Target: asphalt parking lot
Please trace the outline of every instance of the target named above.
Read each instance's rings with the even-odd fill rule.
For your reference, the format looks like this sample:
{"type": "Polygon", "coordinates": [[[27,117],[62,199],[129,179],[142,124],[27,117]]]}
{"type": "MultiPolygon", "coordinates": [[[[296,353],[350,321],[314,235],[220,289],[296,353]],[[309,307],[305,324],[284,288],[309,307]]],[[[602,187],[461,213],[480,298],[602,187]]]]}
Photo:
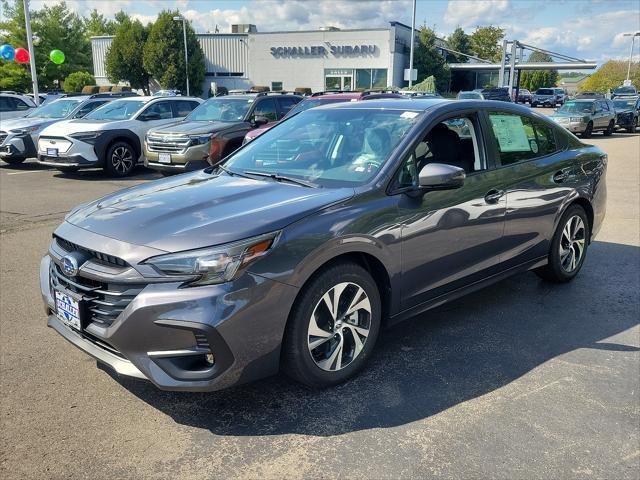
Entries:
{"type": "Polygon", "coordinates": [[[38,287],[38,268],[53,231],[70,207],[112,191],[161,177],[142,168],[130,179],[113,180],[96,171],[65,175],[30,162],[16,168],[0,163],[0,375],[1,408],[0,475],[3,479],[46,478],[362,478],[502,478],[506,479],[581,478],[638,479],[640,470],[640,134],[618,133],[609,138],[596,133],[591,141],[609,153],[607,218],[596,242],[591,245],[584,268],[574,283],[558,286],[546,284],[530,273],[516,276],[385,331],[372,364],[355,380],[327,391],[309,391],[279,376],[215,394],[164,393],[144,382],[116,378],[47,327],[38,287]]]}

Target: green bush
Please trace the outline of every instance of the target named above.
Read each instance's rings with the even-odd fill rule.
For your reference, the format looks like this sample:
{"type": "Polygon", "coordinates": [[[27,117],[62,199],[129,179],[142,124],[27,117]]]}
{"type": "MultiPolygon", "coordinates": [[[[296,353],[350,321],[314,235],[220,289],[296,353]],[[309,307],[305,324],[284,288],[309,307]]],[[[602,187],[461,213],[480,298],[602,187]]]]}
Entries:
{"type": "Polygon", "coordinates": [[[64,92],[81,92],[85,86],[91,86],[96,85],[95,78],[89,72],[80,71],[69,74],[64,81],[64,92]]]}

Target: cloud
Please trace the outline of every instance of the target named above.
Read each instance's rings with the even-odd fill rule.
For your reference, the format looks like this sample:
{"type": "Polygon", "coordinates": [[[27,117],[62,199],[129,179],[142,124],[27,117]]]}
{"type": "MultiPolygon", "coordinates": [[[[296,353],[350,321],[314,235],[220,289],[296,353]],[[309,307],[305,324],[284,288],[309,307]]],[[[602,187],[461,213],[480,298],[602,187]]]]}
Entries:
{"type": "Polygon", "coordinates": [[[337,0],[319,0],[312,3],[301,0],[289,0],[285,2],[266,0],[254,1],[237,9],[214,9],[204,12],[191,9],[184,11],[185,17],[192,21],[197,31],[214,31],[216,24],[222,33],[230,32],[232,24],[249,23],[257,25],[259,31],[315,30],[324,26],[334,26],[340,28],[376,28],[388,26],[389,21],[394,20],[406,23],[410,22],[411,8],[411,0],[363,0],[359,1],[337,0]]]}
{"type": "Polygon", "coordinates": [[[451,26],[459,26],[466,28],[479,25],[498,24],[513,15],[513,7],[510,0],[449,0],[444,17],[445,23],[451,26]]]}

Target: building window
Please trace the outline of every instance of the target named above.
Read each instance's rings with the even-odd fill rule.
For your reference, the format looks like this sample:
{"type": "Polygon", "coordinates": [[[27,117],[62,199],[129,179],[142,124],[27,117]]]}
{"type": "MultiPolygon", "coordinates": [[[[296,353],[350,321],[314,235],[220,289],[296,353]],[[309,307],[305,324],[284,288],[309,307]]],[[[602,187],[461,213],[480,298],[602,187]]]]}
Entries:
{"type": "Polygon", "coordinates": [[[356,88],[358,89],[387,88],[387,69],[356,69],[356,88]]]}
{"type": "Polygon", "coordinates": [[[282,91],[283,89],[283,82],[271,82],[271,90],[274,91],[282,91]]]}

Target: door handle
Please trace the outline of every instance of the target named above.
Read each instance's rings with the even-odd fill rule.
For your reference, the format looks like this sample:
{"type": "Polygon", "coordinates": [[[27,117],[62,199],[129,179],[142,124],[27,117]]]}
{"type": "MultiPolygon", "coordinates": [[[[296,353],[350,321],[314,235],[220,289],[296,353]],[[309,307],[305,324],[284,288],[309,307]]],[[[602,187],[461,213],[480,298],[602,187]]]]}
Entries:
{"type": "Polygon", "coordinates": [[[564,171],[557,171],[553,176],[553,181],[556,183],[561,183],[569,178],[569,173],[564,171]]]}
{"type": "Polygon", "coordinates": [[[486,203],[491,204],[498,203],[499,199],[506,193],[502,190],[493,189],[488,192],[487,193],[484,198],[486,203]]]}

